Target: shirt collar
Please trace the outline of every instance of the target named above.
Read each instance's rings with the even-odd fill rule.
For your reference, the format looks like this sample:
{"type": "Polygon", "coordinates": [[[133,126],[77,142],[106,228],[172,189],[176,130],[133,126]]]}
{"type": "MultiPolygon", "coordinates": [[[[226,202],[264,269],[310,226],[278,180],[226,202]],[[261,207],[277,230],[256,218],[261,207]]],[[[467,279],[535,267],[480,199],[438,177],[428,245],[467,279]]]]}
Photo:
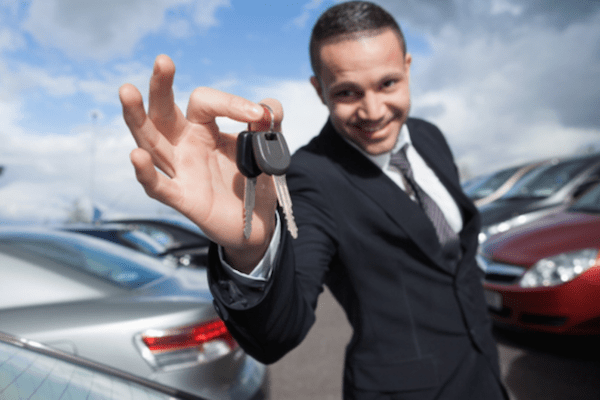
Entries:
{"type": "Polygon", "coordinates": [[[384,169],[388,167],[390,162],[391,154],[395,152],[400,150],[405,144],[412,144],[409,131],[406,125],[407,124],[403,124],[400,131],[397,141],[392,151],[385,153],[376,155],[372,155],[366,152],[361,148],[352,142],[348,140],[344,137],[344,139],[363,154],[367,158],[381,169],[384,169]]]}

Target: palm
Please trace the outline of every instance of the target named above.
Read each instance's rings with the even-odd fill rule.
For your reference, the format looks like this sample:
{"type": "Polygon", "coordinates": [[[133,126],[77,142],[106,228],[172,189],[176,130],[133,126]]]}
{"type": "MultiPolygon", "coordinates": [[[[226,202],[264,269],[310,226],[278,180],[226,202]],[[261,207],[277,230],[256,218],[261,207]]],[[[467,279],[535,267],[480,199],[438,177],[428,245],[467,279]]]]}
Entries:
{"type": "MultiPolygon", "coordinates": [[[[173,193],[171,199],[165,199],[168,205],[178,210],[200,226],[214,240],[224,245],[235,246],[242,240],[243,224],[243,212],[244,178],[238,171],[235,161],[235,136],[223,133],[214,134],[210,126],[188,122],[187,127],[170,141],[172,147],[173,161],[169,168],[175,171],[168,184],[172,186],[173,193]]],[[[261,201],[265,197],[273,197],[273,192],[266,177],[260,177],[260,184],[264,190],[257,190],[257,214],[260,215],[260,206],[269,200],[261,201]],[[270,196],[265,196],[270,191],[270,196]]],[[[253,225],[255,231],[265,229],[260,218],[256,218],[253,225]]]]}
{"type": "Polygon", "coordinates": [[[243,238],[243,207],[244,177],[239,173],[235,161],[236,136],[220,132],[215,122],[215,116],[224,116],[247,122],[260,119],[260,113],[252,103],[240,98],[210,89],[198,89],[191,95],[186,118],[174,103],[171,85],[175,68],[169,58],[164,57],[157,59],[150,87],[150,101],[148,115],[144,111],[141,95],[132,85],[124,85],[120,92],[125,119],[139,147],[132,152],[131,157],[138,179],[150,197],[154,198],[177,210],[192,220],[213,240],[227,248],[238,249],[263,243],[272,230],[275,204],[275,196],[272,181],[262,174],[258,179],[256,206],[253,222],[253,233],[249,241],[243,238]],[[164,175],[157,172],[157,167],[164,175]]]}

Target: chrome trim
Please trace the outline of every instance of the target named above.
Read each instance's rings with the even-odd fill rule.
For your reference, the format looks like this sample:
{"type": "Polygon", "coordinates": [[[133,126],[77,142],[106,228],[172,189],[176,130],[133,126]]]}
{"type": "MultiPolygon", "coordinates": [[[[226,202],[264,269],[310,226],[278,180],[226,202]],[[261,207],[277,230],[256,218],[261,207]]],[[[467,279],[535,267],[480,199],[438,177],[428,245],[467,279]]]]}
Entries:
{"type": "Polygon", "coordinates": [[[524,267],[514,265],[495,262],[479,253],[476,257],[477,262],[480,268],[484,271],[485,275],[484,282],[501,285],[510,285],[514,284],[526,273],[527,269],[524,267]]]}
{"type": "Polygon", "coordinates": [[[175,399],[188,400],[205,400],[205,399],[189,393],[180,391],[171,387],[147,379],[88,359],[61,351],[37,342],[5,333],[0,331],[0,342],[6,343],[54,358],[108,375],[132,382],[152,389],[158,392],[171,396],[175,399]]]}
{"type": "Polygon", "coordinates": [[[526,269],[522,267],[506,264],[495,263],[493,262],[488,262],[486,269],[486,274],[490,274],[501,275],[507,276],[520,277],[524,275],[526,271],[526,269]]]}

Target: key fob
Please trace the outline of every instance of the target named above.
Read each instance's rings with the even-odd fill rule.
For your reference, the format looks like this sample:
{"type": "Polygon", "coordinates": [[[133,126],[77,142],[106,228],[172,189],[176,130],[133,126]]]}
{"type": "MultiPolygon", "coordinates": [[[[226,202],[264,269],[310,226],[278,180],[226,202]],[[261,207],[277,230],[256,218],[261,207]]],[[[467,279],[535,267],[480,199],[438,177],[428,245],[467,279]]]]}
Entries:
{"type": "Polygon", "coordinates": [[[262,172],[255,159],[253,148],[253,143],[252,136],[257,132],[243,131],[238,135],[236,145],[237,152],[236,155],[236,163],[239,170],[245,177],[252,178],[261,174],[262,172]]]}
{"type": "Polygon", "coordinates": [[[255,162],[262,171],[269,175],[284,175],[290,165],[291,159],[290,152],[282,132],[268,131],[270,132],[252,132],[251,138],[252,138],[255,162]]]}

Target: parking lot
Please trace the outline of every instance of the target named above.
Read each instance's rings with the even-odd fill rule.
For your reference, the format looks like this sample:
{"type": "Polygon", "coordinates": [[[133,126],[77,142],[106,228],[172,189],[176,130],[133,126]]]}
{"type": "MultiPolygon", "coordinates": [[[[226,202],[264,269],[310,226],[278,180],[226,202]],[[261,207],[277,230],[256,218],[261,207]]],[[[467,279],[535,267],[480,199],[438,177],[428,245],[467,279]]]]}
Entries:
{"type": "MultiPolygon", "coordinates": [[[[496,330],[503,378],[511,396],[511,400],[597,400],[600,396],[600,352],[597,337],[564,338],[545,335],[525,334],[496,330]]],[[[350,329],[340,308],[329,292],[325,291],[321,296],[317,316],[317,322],[302,345],[297,348],[283,359],[271,366],[272,399],[307,400],[341,400],[341,385],[343,354],[344,348],[350,336],[350,329]]]]}

